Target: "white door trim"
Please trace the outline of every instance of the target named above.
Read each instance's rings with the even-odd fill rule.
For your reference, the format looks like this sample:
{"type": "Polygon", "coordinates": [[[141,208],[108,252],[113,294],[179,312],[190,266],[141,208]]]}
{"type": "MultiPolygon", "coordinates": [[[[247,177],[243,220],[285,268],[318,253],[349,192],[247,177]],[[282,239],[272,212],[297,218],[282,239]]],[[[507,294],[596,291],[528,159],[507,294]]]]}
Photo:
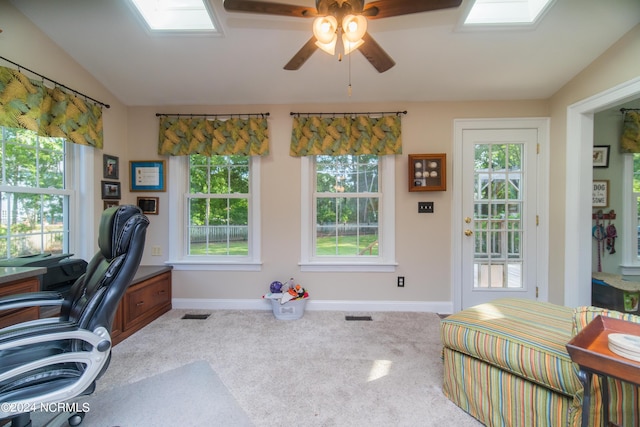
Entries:
{"type": "Polygon", "coordinates": [[[640,77],[638,77],[571,105],[567,109],[566,177],[565,198],[566,202],[565,211],[564,301],[564,305],[572,307],[591,304],[592,241],[591,230],[592,225],[591,184],[593,175],[592,164],[593,128],[593,118],[595,113],[631,100],[640,95],[640,77]]]}
{"type": "Polygon", "coordinates": [[[453,169],[453,204],[451,273],[452,277],[452,296],[454,313],[462,309],[462,278],[460,266],[462,261],[462,246],[461,242],[462,230],[462,199],[455,196],[462,194],[462,137],[464,129],[509,129],[534,128],[538,129],[540,152],[538,159],[538,213],[540,220],[537,230],[538,248],[537,257],[539,261],[537,270],[539,294],[538,299],[544,301],[548,301],[548,266],[549,228],[548,224],[549,176],[549,141],[550,123],[549,118],[506,118],[502,119],[454,119],[453,169]]]}

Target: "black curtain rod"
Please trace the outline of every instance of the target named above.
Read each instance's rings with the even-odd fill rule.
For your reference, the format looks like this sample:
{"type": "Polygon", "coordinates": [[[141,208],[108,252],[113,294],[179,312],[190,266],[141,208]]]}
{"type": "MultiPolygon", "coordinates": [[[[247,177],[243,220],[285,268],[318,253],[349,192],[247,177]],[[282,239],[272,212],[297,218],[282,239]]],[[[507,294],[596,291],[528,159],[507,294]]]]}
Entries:
{"type": "Polygon", "coordinates": [[[4,60],[12,64],[18,68],[18,70],[23,69],[38,76],[44,80],[46,80],[56,85],[74,93],[74,94],[79,95],[95,103],[107,108],[110,108],[110,105],[99,101],[67,86],[49,78],[41,74],[29,69],[6,58],[0,56],[0,59],[4,60]]]}
{"type": "Polygon", "coordinates": [[[322,113],[323,112],[317,113],[310,113],[290,112],[290,116],[298,116],[304,115],[308,116],[315,115],[327,115],[338,116],[343,115],[341,116],[356,115],[384,115],[395,114],[399,116],[402,114],[406,115],[409,112],[405,111],[400,111],[378,112],[350,112],[328,113],[330,112],[322,113]]]}
{"type": "Polygon", "coordinates": [[[620,112],[624,113],[628,111],[640,111],[640,108],[622,108],[621,107],[620,112]]]}
{"type": "Polygon", "coordinates": [[[245,116],[252,117],[250,116],[262,117],[266,117],[270,116],[270,112],[264,113],[244,113],[222,114],[198,114],[162,113],[156,113],[156,117],[164,116],[189,117],[224,117],[245,116]]]}

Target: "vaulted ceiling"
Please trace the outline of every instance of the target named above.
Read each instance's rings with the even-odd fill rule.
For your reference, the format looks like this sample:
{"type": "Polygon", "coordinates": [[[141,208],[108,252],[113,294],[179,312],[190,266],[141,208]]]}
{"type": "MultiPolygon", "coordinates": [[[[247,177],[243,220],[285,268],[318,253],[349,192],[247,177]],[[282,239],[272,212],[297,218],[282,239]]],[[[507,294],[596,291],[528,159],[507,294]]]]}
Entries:
{"type": "MultiPolygon", "coordinates": [[[[369,21],[369,32],[395,61],[397,65],[385,73],[378,73],[358,51],[340,61],[318,50],[298,71],[287,71],[282,68],[311,36],[312,20],[307,19],[225,12],[221,0],[211,0],[223,32],[222,37],[153,35],[146,30],[126,0],[10,0],[14,5],[57,44],[100,81],[122,102],[129,106],[321,103],[543,99],[552,95],[640,21],[640,0],[558,0],[534,29],[465,31],[460,28],[461,19],[471,0],[464,0],[459,8],[373,20],[369,21]],[[353,89],[350,97],[347,90],[350,78],[353,89]]],[[[315,7],[313,0],[286,0],[286,3],[315,7]]]]}

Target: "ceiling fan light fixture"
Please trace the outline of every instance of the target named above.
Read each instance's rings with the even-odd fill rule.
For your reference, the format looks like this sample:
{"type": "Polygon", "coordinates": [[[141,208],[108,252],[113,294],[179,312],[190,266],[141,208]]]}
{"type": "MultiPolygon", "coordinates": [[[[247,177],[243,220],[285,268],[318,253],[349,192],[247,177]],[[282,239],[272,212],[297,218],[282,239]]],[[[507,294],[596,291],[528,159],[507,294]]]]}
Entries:
{"type": "Polygon", "coordinates": [[[342,39],[344,50],[344,54],[347,55],[349,54],[360,47],[365,42],[361,39],[355,42],[349,41],[345,33],[342,35],[342,39]]]}
{"type": "Polygon", "coordinates": [[[337,42],[337,37],[335,34],[333,38],[329,43],[321,43],[318,39],[315,43],[316,46],[322,50],[330,55],[335,55],[336,46],[337,42]]]}
{"type": "Polygon", "coordinates": [[[348,15],[343,18],[342,22],[343,36],[347,38],[351,43],[356,43],[360,41],[364,36],[367,30],[367,19],[362,15],[348,15]]]}
{"type": "Polygon", "coordinates": [[[335,46],[336,32],[338,27],[337,20],[334,16],[330,16],[319,17],[314,20],[313,27],[313,33],[319,43],[324,44],[329,44],[333,42],[335,46]]]}

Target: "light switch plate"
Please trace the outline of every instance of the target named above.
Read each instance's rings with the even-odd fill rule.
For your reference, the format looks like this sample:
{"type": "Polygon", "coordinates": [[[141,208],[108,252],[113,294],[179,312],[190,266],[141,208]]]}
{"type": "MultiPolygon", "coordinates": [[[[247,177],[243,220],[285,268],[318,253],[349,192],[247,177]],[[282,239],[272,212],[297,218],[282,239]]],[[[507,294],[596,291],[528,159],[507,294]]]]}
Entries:
{"type": "Polygon", "coordinates": [[[434,211],[434,202],[418,202],[418,213],[433,213],[434,211]]]}

